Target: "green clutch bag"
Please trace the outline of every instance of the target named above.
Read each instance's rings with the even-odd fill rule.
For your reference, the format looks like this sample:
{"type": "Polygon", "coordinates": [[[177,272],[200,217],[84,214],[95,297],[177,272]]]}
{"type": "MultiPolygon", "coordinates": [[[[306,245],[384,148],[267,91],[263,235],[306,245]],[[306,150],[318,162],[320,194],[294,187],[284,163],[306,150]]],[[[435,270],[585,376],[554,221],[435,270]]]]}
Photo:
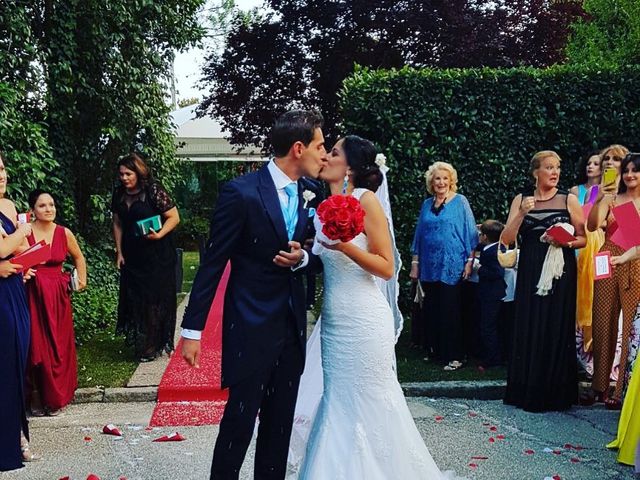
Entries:
{"type": "Polygon", "coordinates": [[[152,217],[140,220],[136,222],[137,232],[137,236],[144,236],[150,234],[152,229],[157,233],[162,227],[161,217],[158,215],[152,217]]]}

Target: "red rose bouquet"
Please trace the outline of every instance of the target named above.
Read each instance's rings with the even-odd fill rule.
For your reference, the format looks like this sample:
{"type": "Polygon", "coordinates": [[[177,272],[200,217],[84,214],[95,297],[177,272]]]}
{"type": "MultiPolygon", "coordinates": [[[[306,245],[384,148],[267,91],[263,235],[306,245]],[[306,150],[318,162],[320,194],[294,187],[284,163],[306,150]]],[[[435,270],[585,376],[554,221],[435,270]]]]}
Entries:
{"type": "Polygon", "coordinates": [[[321,232],[326,239],[319,238],[327,243],[348,242],[364,231],[364,222],[365,212],[361,205],[359,200],[351,196],[339,195],[332,195],[323,201],[319,206],[317,210],[317,217],[321,224],[321,232]],[[326,242],[327,238],[330,242],[326,242]]]}

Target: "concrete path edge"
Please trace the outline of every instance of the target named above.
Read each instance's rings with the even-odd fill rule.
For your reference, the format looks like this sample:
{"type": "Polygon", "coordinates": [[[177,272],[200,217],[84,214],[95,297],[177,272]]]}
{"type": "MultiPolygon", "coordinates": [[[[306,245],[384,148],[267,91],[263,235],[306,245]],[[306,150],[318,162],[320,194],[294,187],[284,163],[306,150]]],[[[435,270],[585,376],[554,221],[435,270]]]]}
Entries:
{"type": "MultiPolygon", "coordinates": [[[[401,384],[405,395],[409,397],[435,397],[487,400],[494,400],[503,398],[506,386],[506,381],[441,381],[439,382],[414,382],[401,384]]],[[[138,387],[103,388],[99,387],[77,389],[73,403],[77,404],[86,403],[97,403],[101,402],[108,403],[151,402],[156,401],[158,388],[154,386],[138,387]]]]}

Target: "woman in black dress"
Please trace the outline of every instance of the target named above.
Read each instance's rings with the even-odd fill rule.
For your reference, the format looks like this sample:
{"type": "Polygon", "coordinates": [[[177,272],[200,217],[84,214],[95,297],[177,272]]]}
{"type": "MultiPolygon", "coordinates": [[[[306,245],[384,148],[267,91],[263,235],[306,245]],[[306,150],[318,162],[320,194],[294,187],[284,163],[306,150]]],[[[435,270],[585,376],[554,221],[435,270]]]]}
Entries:
{"type": "Polygon", "coordinates": [[[153,180],[148,167],[138,154],[129,154],[118,162],[119,177],[122,184],[115,190],[112,198],[113,230],[117,253],[116,264],[120,271],[120,290],[116,333],[125,334],[129,343],[134,345],[136,354],[143,361],[150,361],[161,355],[163,351],[169,354],[174,350],[173,340],[176,321],[176,255],[172,232],[179,222],[179,213],[173,201],[167,192],[158,182],[153,180]],[[161,229],[143,235],[136,222],[160,215],[162,223],[161,229]]]}
{"type": "Polygon", "coordinates": [[[536,184],[536,188],[515,197],[512,203],[508,221],[502,236],[504,243],[513,243],[518,235],[521,239],[515,299],[515,318],[511,357],[509,367],[505,403],[533,412],[569,409],[577,400],[577,372],[575,342],[576,283],[577,279],[575,249],[585,246],[584,220],[581,206],[576,196],[558,189],[560,174],[560,157],[553,151],[537,152],[531,162],[531,172],[536,184]],[[561,249],[564,266],[562,277],[553,280],[550,291],[544,295],[538,294],[538,285],[548,251],[552,245],[561,249]],[[543,242],[540,237],[551,227],[560,223],[572,224],[575,229],[576,240],[560,243],[550,240],[543,242]]]}

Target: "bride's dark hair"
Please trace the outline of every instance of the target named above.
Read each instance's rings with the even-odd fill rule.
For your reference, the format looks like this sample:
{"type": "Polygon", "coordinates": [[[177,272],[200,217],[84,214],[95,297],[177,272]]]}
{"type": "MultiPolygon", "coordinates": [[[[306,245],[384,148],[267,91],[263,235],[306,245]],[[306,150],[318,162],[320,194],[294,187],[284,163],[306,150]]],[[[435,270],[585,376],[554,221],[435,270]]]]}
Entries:
{"type": "Polygon", "coordinates": [[[346,156],[346,160],[353,173],[352,179],[355,188],[365,188],[375,192],[382,183],[383,179],[383,175],[379,167],[376,163],[376,159],[377,151],[375,145],[370,141],[356,135],[349,135],[344,138],[342,147],[346,156]]]}

